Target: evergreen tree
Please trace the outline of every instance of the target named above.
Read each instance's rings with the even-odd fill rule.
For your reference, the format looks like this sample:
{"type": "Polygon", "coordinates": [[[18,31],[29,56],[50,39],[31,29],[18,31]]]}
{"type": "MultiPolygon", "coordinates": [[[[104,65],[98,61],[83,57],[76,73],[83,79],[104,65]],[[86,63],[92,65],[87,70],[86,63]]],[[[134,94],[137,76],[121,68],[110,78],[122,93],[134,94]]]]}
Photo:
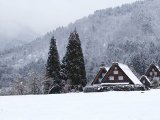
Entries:
{"type": "Polygon", "coordinates": [[[86,84],[86,75],[84,59],[82,51],[81,44],[78,33],[77,34],[76,30],[70,34],[69,41],[67,48],[67,50],[62,62],[63,63],[62,66],[62,70],[63,78],[68,80],[66,81],[72,86],[85,86],[86,84]]]}
{"type": "Polygon", "coordinates": [[[62,61],[62,63],[60,67],[61,71],[60,69],[60,76],[62,80],[67,81],[67,75],[66,62],[66,58],[64,57],[62,61]]]}
{"type": "Polygon", "coordinates": [[[49,78],[53,78],[56,77],[54,76],[59,77],[60,73],[59,75],[60,68],[60,64],[58,52],[56,44],[56,38],[55,40],[54,35],[51,39],[50,43],[50,47],[49,50],[47,63],[46,68],[46,77],[49,78]]]}
{"type": "Polygon", "coordinates": [[[61,82],[60,77],[60,64],[58,52],[56,44],[56,38],[55,40],[54,35],[51,39],[50,43],[50,47],[49,50],[47,63],[46,68],[46,78],[49,80],[53,79],[52,80],[52,82],[48,82],[52,84],[50,85],[46,85],[51,87],[52,88],[47,88],[48,90],[50,89],[54,89],[55,90],[50,90],[49,92],[51,93],[50,91],[52,91],[52,93],[58,93],[60,92],[60,90],[59,88],[58,91],[53,91],[58,89],[56,89],[53,88],[56,86],[60,86],[61,82]]]}

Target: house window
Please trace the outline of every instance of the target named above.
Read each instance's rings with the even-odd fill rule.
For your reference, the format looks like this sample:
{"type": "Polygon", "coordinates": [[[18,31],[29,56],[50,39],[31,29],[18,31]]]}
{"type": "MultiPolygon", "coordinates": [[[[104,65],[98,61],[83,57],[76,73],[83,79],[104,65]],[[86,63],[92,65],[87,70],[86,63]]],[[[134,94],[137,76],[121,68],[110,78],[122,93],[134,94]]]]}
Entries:
{"type": "Polygon", "coordinates": [[[154,69],[151,70],[154,71],[154,69]]]}
{"type": "Polygon", "coordinates": [[[116,70],[115,69],[114,74],[118,74],[118,71],[116,70]]]}
{"type": "Polygon", "coordinates": [[[143,84],[145,84],[145,80],[144,79],[143,84]]]}
{"type": "Polygon", "coordinates": [[[115,67],[115,70],[117,70],[117,67],[115,67]]]}
{"type": "Polygon", "coordinates": [[[114,80],[114,76],[110,76],[109,79],[110,80],[114,80]]]}
{"type": "Polygon", "coordinates": [[[151,71],[150,73],[151,77],[153,74],[151,71]]]}
{"type": "Polygon", "coordinates": [[[123,80],[123,76],[118,76],[118,80],[123,80]]]}
{"type": "Polygon", "coordinates": [[[154,75],[157,76],[157,72],[154,72],[154,75]]]}

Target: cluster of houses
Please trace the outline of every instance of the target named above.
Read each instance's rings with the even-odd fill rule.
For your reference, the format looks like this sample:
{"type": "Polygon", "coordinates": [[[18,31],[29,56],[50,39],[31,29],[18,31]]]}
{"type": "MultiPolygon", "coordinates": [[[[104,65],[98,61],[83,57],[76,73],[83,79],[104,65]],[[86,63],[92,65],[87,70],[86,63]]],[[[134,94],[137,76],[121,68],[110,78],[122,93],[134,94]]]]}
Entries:
{"type": "Polygon", "coordinates": [[[127,65],[119,63],[113,63],[111,67],[106,67],[104,66],[100,67],[100,68],[97,74],[91,84],[93,86],[113,86],[111,87],[118,86],[122,86],[120,87],[129,86],[143,86],[143,88],[148,89],[150,89],[152,87],[155,80],[160,81],[160,68],[157,66],[153,64],[151,64],[145,74],[146,75],[141,76],[141,77],[139,80],[135,75],[130,69],[127,65]]]}

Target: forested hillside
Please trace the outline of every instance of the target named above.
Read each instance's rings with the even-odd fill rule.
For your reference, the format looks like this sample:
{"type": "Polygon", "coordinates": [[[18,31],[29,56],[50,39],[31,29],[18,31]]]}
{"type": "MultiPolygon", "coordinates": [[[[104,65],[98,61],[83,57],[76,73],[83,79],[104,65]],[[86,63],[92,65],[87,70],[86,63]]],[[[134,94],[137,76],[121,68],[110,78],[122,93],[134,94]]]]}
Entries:
{"type": "Polygon", "coordinates": [[[153,63],[160,64],[160,0],[147,0],[143,2],[136,2],[132,4],[123,5],[120,7],[104,9],[105,10],[98,10],[93,14],[76,21],[75,23],[71,23],[66,27],[60,27],[53,31],[48,33],[44,36],[38,38],[34,41],[28,44],[1,52],[0,67],[0,82],[2,87],[7,86],[9,81],[13,81],[19,76],[23,76],[27,77],[28,74],[33,72],[37,74],[43,75],[45,67],[46,60],[48,55],[49,45],[49,41],[53,33],[57,41],[58,51],[60,55],[60,60],[64,56],[68,39],[70,32],[76,28],[79,35],[82,43],[82,47],[84,55],[87,74],[88,83],[94,76],[103,61],[108,67],[113,62],[117,61],[123,63],[128,64],[131,68],[138,76],[144,74],[145,71],[149,64],[153,63]]]}

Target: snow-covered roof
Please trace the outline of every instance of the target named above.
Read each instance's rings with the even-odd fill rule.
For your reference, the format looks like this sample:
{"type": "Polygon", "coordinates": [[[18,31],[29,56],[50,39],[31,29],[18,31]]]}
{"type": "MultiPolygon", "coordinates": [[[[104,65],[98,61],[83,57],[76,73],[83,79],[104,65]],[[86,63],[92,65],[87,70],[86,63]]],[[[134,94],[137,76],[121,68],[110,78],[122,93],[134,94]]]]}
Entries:
{"type": "Polygon", "coordinates": [[[130,83],[128,82],[122,82],[120,83],[101,83],[102,87],[104,85],[128,85],[130,83]]]}
{"type": "Polygon", "coordinates": [[[134,84],[142,84],[139,79],[135,76],[128,66],[124,64],[118,63],[118,65],[123,71],[123,73],[124,71],[126,75],[131,79],[134,84]]]}
{"type": "Polygon", "coordinates": [[[108,71],[110,68],[111,67],[106,67],[104,68],[108,71]]]}
{"type": "Polygon", "coordinates": [[[104,68],[107,72],[110,68],[111,67],[104,66],[103,66],[99,68],[104,68]]]}
{"type": "Polygon", "coordinates": [[[159,69],[160,69],[158,65],[155,66],[159,69]]]}
{"type": "Polygon", "coordinates": [[[160,67],[158,66],[156,66],[159,71],[160,71],[160,67]]]}
{"type": "Polygon", "coordinates": [[[142,75],[141,79],[144,78],[151,84],[151,83],[147,76],[143,75],[142,75]]]}
{"type": "Polygon", "coordinates": [[[160,72],[160,67],[159,66],[154,64],[150,64],[149,69],[151,66],[155,66],[160,72]]]}

